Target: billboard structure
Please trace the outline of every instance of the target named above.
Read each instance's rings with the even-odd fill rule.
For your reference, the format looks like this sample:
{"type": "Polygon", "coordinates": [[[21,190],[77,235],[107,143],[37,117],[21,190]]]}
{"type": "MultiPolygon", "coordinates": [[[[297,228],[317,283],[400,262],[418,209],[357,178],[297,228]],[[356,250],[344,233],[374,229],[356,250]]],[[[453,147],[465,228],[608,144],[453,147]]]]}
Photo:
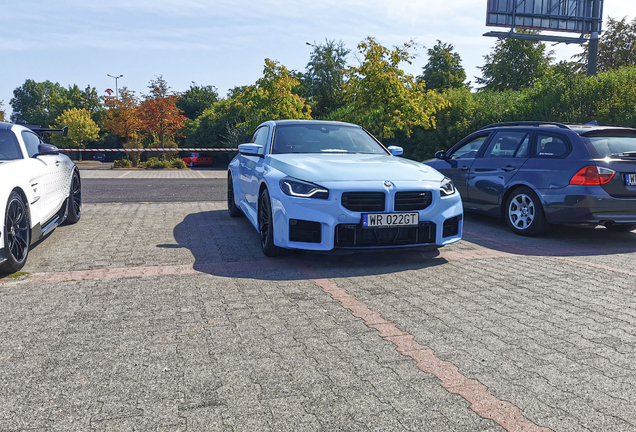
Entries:
{"type": "Polygon", "coordinates": [[[598,35],[600,31],[604,0],[488,0],[486,26],[506,27],[510,28],[510,32],[489,32],[483,35],[501,38],[510,38],[561,43],[574,43],[579,44],[590,43],[588,67],[588,74],[592,75],[596,73],[596,61],[598,45],[598,35]],[[540,31],[549,31],[579,33],[579,37],[571,37],[515,32],[515,29],[524,29],[540,31]]]}
{"type": "Polygon", "coordinates": [[[601,0],[597,14],[593,14],[594,0],[488,0],[486,26],[499,26],[503,27],[553,31],[572,32],[584,34],[592,32],[592,19],[601,20],[603,0],[601,0]]]}

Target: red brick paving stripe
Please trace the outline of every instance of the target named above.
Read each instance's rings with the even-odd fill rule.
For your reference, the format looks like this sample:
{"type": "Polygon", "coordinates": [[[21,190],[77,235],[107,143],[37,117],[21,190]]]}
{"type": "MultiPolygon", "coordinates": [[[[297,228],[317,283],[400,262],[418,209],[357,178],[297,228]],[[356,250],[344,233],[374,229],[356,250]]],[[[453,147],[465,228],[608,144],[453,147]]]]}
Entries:
{"type": "Polygon", "coordinates": [[[378,313],[370,310],[368,306],[351,295],[331,281],[322,277],[318,271],[308,269],[304,269],[303,274],[334,299],[340,301],[342,306],[350,310],[354,316],[363,319],[366,325],[379,331],[382,338],[393,343],[402,355],[413,358],[420,370],[434,375],[441,380],[441,385],[450,392],[461,396],[471,404],[470,408],[480,416],[494,421],[510,432],[552,432],[549,428],[541,427],[524,417],[520,409],[508,401],[501,401],[489,393],[487,387],[475,380],[467,378],[461,374],[456,366],[449,362],[439,359],[431,348],[417,343],[412,335],[399,329],[394,323],[385,319],[378,313]]]}
{"type": "Polygon", "coordinates": [[[573,263],[580,264],[609,271],[628,275],[632,276],[636,276],[636,272],[628,271],[630,270],[621,269],[601,264],[594,263],[573,258],[567,257],[554,257],[564,261],[568,261],[573,263]]]}

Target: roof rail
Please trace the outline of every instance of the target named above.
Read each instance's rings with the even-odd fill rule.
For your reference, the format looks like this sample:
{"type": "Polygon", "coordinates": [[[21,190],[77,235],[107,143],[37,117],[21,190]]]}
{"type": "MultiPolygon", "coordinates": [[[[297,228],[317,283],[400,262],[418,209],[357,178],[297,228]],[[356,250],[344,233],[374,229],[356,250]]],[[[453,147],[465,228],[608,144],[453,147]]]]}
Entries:
{"type": "Polygon", "coordinates": [[[569,127],[563,124],[559,123],[548,122],[536,121],[519,121],[517,122],[506,122],[491,124],[483,127],[478,130],[480,130],[497,127],[508,126],[532,126],[536,127],[543,126],[555,126],[562,129],[569,129],[569,127]]]}
{"type": "Polygon", "coordinates": [[[63,128],[59,129],[47,128],[43,128],[39,126],[35,125],[23,125],[26,127],[36,133],[61,133],[63,137],[66,137],[68,132],[68,126],[64,126],[63,128]]]}

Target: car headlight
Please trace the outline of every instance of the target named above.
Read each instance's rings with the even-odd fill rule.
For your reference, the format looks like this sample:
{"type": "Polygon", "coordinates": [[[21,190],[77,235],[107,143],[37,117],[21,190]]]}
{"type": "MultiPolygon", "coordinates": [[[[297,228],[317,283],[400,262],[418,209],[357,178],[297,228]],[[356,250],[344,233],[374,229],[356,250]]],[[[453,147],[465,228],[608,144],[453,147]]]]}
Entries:
{"type": "Polygon", "coordinates": [[[320,186],[290,177],[282,178],[279,183],[281,190],[288,196],[308,198],[324,199],[328,199],[329,195],[329,190],[320,186]]]}
{"type": "Polygon", "coordinates": [[[446,177],[442,180],[441,184],[440,189],[441,196],[448,196],[453,195],[456,191],[456,190],[453,183],[451,179],[447,177],[446,177]]]}

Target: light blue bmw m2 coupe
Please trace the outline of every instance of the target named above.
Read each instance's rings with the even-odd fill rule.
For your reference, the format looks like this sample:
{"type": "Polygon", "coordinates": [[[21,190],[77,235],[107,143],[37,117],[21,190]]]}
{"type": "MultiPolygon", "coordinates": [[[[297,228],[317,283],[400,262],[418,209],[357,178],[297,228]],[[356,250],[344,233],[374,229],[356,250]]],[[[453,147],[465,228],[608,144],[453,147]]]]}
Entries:
{"type": "Polygon", "coordinates": [[[249,143],[239,145],[239,154],[230,162],[228,174],[228,210],[231,217],[246,216],[259,233],[263,252],[268,256],[276,256],[286,249],[325,251],[336,249],[372,249],[447,245],[461,240],[463,212],[461,199],[451,180],[426,165],[398,157],[403,148],[393,146],[386,148],[362,127],[349,123],[305,120],[281,120],[262,123],[254,132],[249,143]]]}

